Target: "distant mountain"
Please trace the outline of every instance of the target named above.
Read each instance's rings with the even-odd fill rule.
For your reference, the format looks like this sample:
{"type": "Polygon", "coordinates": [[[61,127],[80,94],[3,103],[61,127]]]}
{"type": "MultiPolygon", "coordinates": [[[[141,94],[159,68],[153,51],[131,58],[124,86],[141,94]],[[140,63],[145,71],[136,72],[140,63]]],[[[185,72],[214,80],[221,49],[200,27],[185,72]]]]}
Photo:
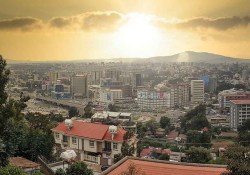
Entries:
{"type": "Polygon", "coordinates": [[[121,62],[134,63],[132,62],[138,63],[149,62],[162,63],[167,62],[165,63],[176,62],[197,62],[218,63],[237,63],[235,62],[244,63],[250,63],[250,59],[245,59],[229,57],[221,55],[204,52],[185,51],[174,55],[168,56],[158,56],[147,58],[123,58],[103,59],[89,59],[77,60],[57,61],[52,61],[54,60],[48,61],[34,61],[14,60],[6,59],[8,64],[14,64],[35,63],[49,63],[56,62],[54,63],[63,62],[70,62],[74,63],[83,62],[121,62]]]}
{"type": "Polygon", "coordinates": [[[139,60],[135,62],[154,62],[158,63],[165,62],[198,62],[217,63],[226,63],[224,62],[231,63],[237,63],[235,62],[244,63],[250,63],[250,60],[248,59],[244,59],[228,57],[220,55],[204,52],[199,52],[188,51],[180,53],[170,56],[162,56],[152,57],[143,59],[139,59],[139,60]]]}

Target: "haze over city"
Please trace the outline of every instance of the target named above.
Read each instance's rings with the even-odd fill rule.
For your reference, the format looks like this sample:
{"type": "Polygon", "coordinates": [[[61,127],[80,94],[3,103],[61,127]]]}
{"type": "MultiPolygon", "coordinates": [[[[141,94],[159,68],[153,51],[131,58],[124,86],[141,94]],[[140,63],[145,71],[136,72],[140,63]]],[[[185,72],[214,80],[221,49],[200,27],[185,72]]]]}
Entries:
{"type": "Polygon", "coordinates": [[[48,0],[40,1],[20,0],[1,0],[0,5],[0,41],[1,39],[0,51],[7,59],[40,61],[49,60],[78,60],[91,59],[134,58],[144,58],[158,56],[167,56],[186,51],[207,52],[231,57],[249,59],[250,55],[249,49],[250,37],[249,27],[250,19],[249,1],[243,0],[233,1],[229,0],[211,1],[205,1],[195,0],[187,1],[149,0],[145,1],[141,0],[104,0],[100,1],[76,0],[72,1],[62,0],[56,0],[52,1],[48,0]]]}
{"type": "Polygon", "coordinates": [[[250,175],[250,29],[250,0],[79,0],[0,0],[0,175],[197,175],[250,175]]]}

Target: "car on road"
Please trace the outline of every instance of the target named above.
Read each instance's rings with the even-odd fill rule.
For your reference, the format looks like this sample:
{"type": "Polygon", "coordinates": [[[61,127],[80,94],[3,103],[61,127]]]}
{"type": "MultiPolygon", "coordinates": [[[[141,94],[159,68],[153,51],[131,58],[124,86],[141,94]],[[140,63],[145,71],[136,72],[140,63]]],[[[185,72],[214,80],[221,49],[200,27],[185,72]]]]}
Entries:
{"type": "Polygon", "coordinates": [[[110,165],[104,165],[101,167],[101,171],[104,171],[110,167],[112,166],[110,165]]]}

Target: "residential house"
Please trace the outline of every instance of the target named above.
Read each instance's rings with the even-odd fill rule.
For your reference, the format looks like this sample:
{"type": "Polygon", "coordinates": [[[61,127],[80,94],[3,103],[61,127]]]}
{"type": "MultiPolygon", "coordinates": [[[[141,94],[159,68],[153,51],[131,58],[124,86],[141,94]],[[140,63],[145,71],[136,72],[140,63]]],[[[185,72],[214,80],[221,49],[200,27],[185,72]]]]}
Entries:
{"type": "MultiPolygon", "coordinates": [[[[121,148],[123,140],[123,136],[127,132],[121,128],[114,126],[104,125],[100,123],[89,123],[78,121],[73,121],[69,119],[61,123],[53,129],[56,145],[64,150],[74,150],[77,155],[77,159],[83,161],[87,161],[95,163],[102,165],[111,165],[113,161],[114,155],[121,153],[121,148]]],[[[135,136],[128,141],[129,145],[134,143],[136,149],[136,141],[135,136]]]]}

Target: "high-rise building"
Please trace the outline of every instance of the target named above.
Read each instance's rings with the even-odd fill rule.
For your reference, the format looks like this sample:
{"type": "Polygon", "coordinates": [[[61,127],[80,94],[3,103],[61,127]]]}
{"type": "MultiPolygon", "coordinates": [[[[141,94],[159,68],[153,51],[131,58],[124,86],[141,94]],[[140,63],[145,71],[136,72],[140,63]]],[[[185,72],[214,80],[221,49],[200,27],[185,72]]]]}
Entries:
{"type": "Polygon", "coordinates": [[[230,112],[230,100],[250,100],[250,94],[248,93],[243,92],[241,91],[237,91],[233,89],[229,90],[225,90],[221,92],[218,94],[218,98],[220,113],[225,114],[230,112]]]}
{"type": "Polygon", "coordinates": [[[58,72],[50,72],[49,75],[49,80],[52,82],[56,82],[58,78],[58,72]]]}
{"type": "Polygon", "coordinates": [[[249,79],[249,71],[247,70],[243,70],[242,73],[242,78],[245,82],[246,81],[249,79]]]}
{"type": "Polygon", "coordinates": [[[141,74],[135,74],[135,78],[136,84],[135,82],[136,86],[142,86],[142,78],[141,74]]]}
{"type": "Polygon", "coordinates": [[[72,95],[74,96],[78,96],[87,97],[88,88],[87,77],[88,76],[80,75],[75,75],[77,76],[73,76],[72,79],[72,95]]]}
{"type": "Polygon", "coordinates": [[[194,103],[200,103],[204,102],[204,81],[202,80],[191,80],[191,102],[194,103]]]}
{"type": "Polygon", "coordinates": [[[38,74],[34,74],[33,76],[34,76],[33,80],[36,81],[38,81],[38,74]]]}
{"type": "Polygon", "coordinates": [[[208,90],[210,93],[214,93],[216,91],[217,87],[217,78],[215,77],[209,77],[209,81],[208,90]]]}
{"type": "Polygon", "coordinates": [[[105,73],[105,78],[111,78],[113,82],[114,81],[120,81],[121,70],[106,70],[105,73]]]}
{"type": "Polygon", "coordinates": [[[100,85],[100,81],[102,77],[103,79],[103,72],[101,71],[91,71],[91,85],[100,85]]]}
{"type": "Polygon", "coordinates": [[[250,100],[231,100],[230,103],[230,124],[231,128],[237,129],[238,127],[238,126],[242,125],[245,121],[250,119],[250,100]]]}
{"type": "Polygon", "coordinates": [[[190,92],[189,93],[190,85],[189,83],[180,83],[178,84],[174,84],[170,85],[170,107],[174,107],[176,106],[183,107],[188,106],[189,102],[189,98],[190,92]]]}

